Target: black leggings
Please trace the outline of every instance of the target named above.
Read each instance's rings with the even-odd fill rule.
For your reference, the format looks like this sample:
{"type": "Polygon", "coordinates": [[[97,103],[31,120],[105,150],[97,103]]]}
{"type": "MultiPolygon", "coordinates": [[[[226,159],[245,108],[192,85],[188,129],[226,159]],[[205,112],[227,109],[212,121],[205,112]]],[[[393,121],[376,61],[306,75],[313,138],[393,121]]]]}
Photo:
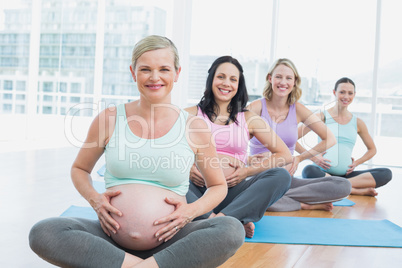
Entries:
{"type": "MultiPolygon", "coordinates": [[[[369,172],[373,177],[375,181],[376,185],[375,188],[381,187],[382,186],[388,183],[392,178],[392,172],[390,169],[386,168],[376,168],[372,169],[357,171],[353,171],[349,174],[344,176],[340,176],[348,179],[356,176],[361,174],[369,172]]],[[[324,177],[326,173],[316,165],[308,165],[303,169],[302,174],[303,178],[315,178],[324,177]]]]}

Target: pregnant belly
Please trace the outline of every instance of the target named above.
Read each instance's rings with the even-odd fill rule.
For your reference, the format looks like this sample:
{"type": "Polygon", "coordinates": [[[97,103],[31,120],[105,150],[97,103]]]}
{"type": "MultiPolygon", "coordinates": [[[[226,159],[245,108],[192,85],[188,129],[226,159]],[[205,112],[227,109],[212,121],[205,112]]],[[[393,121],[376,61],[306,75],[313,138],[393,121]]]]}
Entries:
{"type": "Polygon", "coordinates": [[[159,242],[155,236],[156,232],[167,224],[154,225],[154,221],[170,214],[174,211],[175,207],[166,203],[164,199],[168,197],[179,199],[183,202],[186,202],[185,197],[178,195],[172,191],[157,187],[148,185],[136,184],[114,186],[112,190],[120,190],[121,194],[111,199],[111,204],[123,213],[122,217],[112,214],[112,217],[119,223],[120,227],[116,234],[110,235],[114,241],[123,247],[134,250],[146,250],[151,249],[163,243],[162,241],[159,242]]]}
{"type": "Polygon", "coordinates": [[[235,168],[229,164],[236,166],[238,166],[243,167],[245,164],[239,160],[231,156],[220,154],[218,154],[219,162],[225,176],[226,177],[232,174],[235,170],[235,168]]]}
{"type": "Polygon", "coordinates": [[[325,155],[324,153],[324,158],[326,158],[330,160],[331,167],[327,170],[328,173],[332,175],[344,176],[345,175],[347,170],[352,163],[351,155],[351,151],[348,147],[342,146],[334,146],[329,149],[325,155]]]}

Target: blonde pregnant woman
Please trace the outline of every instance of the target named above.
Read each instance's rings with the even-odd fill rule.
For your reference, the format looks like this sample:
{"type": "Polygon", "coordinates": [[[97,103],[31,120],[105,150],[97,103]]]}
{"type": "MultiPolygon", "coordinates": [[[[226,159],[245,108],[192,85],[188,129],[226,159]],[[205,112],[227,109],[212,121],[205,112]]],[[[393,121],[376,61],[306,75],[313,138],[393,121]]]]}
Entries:
{"type": "MultiPolygon", "coordinates": [[[[185,109],[191,114],[203,118],[212,134],[213,143],[215,143],[218,156],[212,163],[216,166],[220,166],[224,171],[228,187],[228,193],[226,197],[216,208],[199,218],[215,218],[221,216],[231,216],[241,221],[244,226],[247,237],[252,237],[254,233],[254,223],[260,220],[268,207],[282,197],[285,192],[289,189],[291,177],[285,169],[277,168],[283,166],[292,161],[290,152],[283,141],[275,134],[264,120],[253,112],[245,110],[248,98],[242,66],[237,60],[229,56],[224,56],[215,60],[209,70],[204,95],[198,105],[185,109]],[[247,166],[248,156],[247,152],[249,139],[254,136],[263,143],[273,153],[270,157],[254,165],[247,166]]],[[[206,192],[205,177],[199,171],[199,164],[192,168],[190,175],[190,190],[187,195],[187,201],[190,203],[194,202],[206,192]]]]}
{"type": "Polygon", "coordinates": [[[244,241],[244,228],[234,217],[224,217],[192,222],[194,218],[211,210],[223,200],[227,192],[227,188],[222,170],[214,167],[207,168],[209,159],[217,158],[214,145],[209,146],[211,133],[205,131],[205,122],[171,104],[171,92],[180,72],[177,49],[169,39],[159,36],[150,36],[141,40],[134,48],[132,62],[130,69],[134,80],[137,84],[140,95],[139,100],[102,111],[91,125],[85,142],[72,166],[71,175],[73,183],[82,196],[88,201],[98,215],[99,220],[90,220],[78,218],[57,217],[43,220],[32,227],[29,237],[30,245],[33,251],[46,261],[62,267],[218,267],[234,254],[244,241]],[[195,156],[199,162],[199,169],[205,180],[207,191],[197,202],[187,205],[185,196],[188,190],[188,178],[195,156]],[[91,172],[96,163],[105,152],[106,168],[105,179],[107,191],[100,194],[92,187],[91,172]]]}

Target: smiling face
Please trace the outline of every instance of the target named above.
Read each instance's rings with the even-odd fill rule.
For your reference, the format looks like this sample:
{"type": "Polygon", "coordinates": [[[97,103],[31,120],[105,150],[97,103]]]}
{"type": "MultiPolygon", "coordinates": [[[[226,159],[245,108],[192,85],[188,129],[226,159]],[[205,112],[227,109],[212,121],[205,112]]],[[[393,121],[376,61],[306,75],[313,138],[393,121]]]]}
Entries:
{"type": "Polygon", "coordinates": [[[170,48],[165,48],[163,49],[152,50],[144,53],[137,59],[134,71],[130,65],[131,72],[134,80],[137,84],[141,96],[151,102],[157,102],[170,103],[170,94],[174,84],[178,79],[180,71],[175,69],[174,60],[174,54],[170,48]]]}
{"type": "Polygon", "coordinates": [[[229,102],[236,94],[238,89],[240,73],[236,66],[234,64],[226,62],[219,65],[216,70],[212,84],[212,89],[216,102],[229,102]]]}
{"type": "Polygon", "coordinates": [[[269,81],[272,85],[273,94],[279,96],[283,97],[287,97],[292,91],[295,85],[295,75],[292,69],[282,64],[277,66],[269,77],[268,76],[269,81]]]}
{"type": "Polygon", "coordinates": [[[337,89],[333,91],[339,106],[340,105],[346,107],[351,104],[355,96],[355,87],[350,83],[340,83],[337,87],[337,89]]]}

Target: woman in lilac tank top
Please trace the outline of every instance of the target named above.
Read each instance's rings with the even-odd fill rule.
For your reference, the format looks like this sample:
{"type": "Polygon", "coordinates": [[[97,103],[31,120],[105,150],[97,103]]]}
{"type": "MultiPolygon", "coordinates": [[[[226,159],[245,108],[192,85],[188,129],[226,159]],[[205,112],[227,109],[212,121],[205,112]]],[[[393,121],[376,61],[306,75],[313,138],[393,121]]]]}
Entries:
{"type": "MultiPolygon", "coordinates": [[[[254,223],[260,220],[268,207],[280,199],[289,188],[291,179],[289,174],[284,168],[279,168],[292,161],[291,155],[286,145],[282,142],[261,117],[252,112],[245,109],[248,98],[242,67],[237,60],[229,56],[224,56],[215,60],[208,72],[208,76],[204,95],[198,105],[186,109],[189,113],[203,118],[207,124],[213,139],[212,143],[216,144],[217,159],[211,159],[209,165],[219,165],[222,169],[228,185],[228,193],[225,199],[215,209],[199,218],[213,218],[221,216],[232,216],[243,223],[247,237],[252,237],[254,233],[254,223]],[[247,166],[248,156],[247,152],[249,139],[254,136],[263,143],[273,153],[269,158],[252,166],[247,166]]],[[[196,166],[194,165],[190,173],[190,188],[186,197],[189,204],[197,200],[206,192],[206,184],[203,177],[196,166]]]]}
{"type": "MultiPolygon", "coordinates": [[[[296,149],[300,154],[292,158],[293,162],[285,167],[292,176],[295,172],[299,163],[304,160],[308,159],[328,149],[336,143],[334,135],[329,131],[324,123],[315,115],[302,104],[298,102],[302,92],[300,87],[301,79],[295,66],[289,59],[278,59],[271,67],[266,77],[266,83],[263,94],[264,98],[254,101],[249,105],[249,109],[260,115],[264,118],[281,139],[286,143],[292,154],[296,149]],[[301,145],[297,143],[298,137],[298,123],[302,123],[312,130],[321,138],[321,142],[311,149],[307,151],[301,145]]],[[[302,209],[318,209],[330,211],[333,207],[332,202],[346,197],[350,194],[351,186],[349,182],[341,178],[335,177],[329,177],[317,179],[312,181],[300,179],[293,177],[290,189],[284,196],[268,209],[270,211],[292,211],[302,209]]],[[[259,141],[252,139],[250,143],[250,154],[256,156],[249,159],[253,162],[258,161],[271,154],[259,141]]]]}

